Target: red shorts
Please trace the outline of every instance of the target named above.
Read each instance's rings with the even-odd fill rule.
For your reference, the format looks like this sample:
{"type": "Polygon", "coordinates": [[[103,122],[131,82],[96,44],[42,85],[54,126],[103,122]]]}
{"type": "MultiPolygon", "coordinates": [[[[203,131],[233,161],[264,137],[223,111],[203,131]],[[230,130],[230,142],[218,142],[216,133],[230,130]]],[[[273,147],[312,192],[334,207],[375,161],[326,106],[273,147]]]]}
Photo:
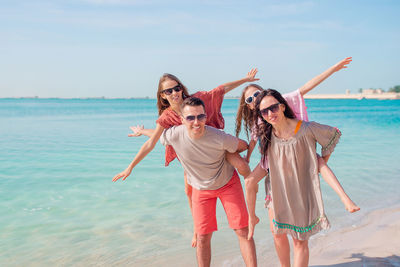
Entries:
{"type": "Polygon", "coordinates": [[[224,186],[216,190],[198,190],[194,188],[192,190],[192,207],[194,224],[196,233],[201,234],[207,234],[212,232],[218,230],[216,216],[216,206],[217,198],[219,198],[223,206],[226,213],[230,228],[235,229],[241,229],[248,226],[248,213],[240,180],[236,171],[234,171],[233,175],[229,182],[224,186]]]}

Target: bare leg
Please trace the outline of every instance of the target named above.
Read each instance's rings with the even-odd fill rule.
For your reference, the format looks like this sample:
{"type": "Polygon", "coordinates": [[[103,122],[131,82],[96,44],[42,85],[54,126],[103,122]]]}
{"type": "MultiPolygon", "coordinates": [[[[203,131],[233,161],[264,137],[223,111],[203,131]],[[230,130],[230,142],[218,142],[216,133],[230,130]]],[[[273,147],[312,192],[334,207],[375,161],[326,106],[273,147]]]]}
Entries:
{"type": "Polygon", "coordinates": [[[238,238],[241,252],[244,261],[246,266],[248,267],[253,266],[257,266],[257,259],[255,245],[254,240],[252,237],[249,241],[248,238],[248,227],[247,227],[240,229],[236,229],[234,230],[238,238]]]}
{"type": "Polygon", "coordinates": [[[270,223],[270,228],[273,235],[275,248],[281,265],[283,267],[290,267],[290,247],[288,238],[286,234],[275,234],[273,228],[273,222],[274,216],[272,208],[268,208],[268,212],[270,223]]]}
{"type": "MultiPolygon", "coordinates": [[[[185,193],[187,196],[191,212],[192,216],[193,215],[192,206],[192,187],[187,183],[187,179],[186,172],[184,172],[185,191],[185,193]]],[[[194,248],[197,246],[197,235],[194,229],[191,246],[194,248]]]]}
{"type": "Polygon", "coordinates": [[[210,234],[199,235],[201,234],[198,235],[197,240],[197,251],[196,249],[197,254],[197,258],[198,266],[201,267],[209,267],[211,262],[211,241],[212,233],[208,233],[210,234]]]}
{"type": "Polygon", "coordinates": [[[307,267],[308,265],[309,259],[309,255],[308,240],[304,240],[304,241],[293,238],[294,250],[294,266],[297,267],[307,267]]]}
{"type": "Polygon", "coordinates": [[[321,174],[324,179],[328,184],[337,194],[340,198],[345,207],[345,209],[351,213],[358,211],[360,209],[350,198],[345,192],[343,188],[337,178],[333,172],[328,166],[324,159],[318,156],[318,167],[321,174]]]}
{"type": "Polygon", "coordinates": [[[226,155],[226,157],[227,161],[240,173],[238,174],[242,175],[245,179],[251,172],[249,165],[244,158],[241,157],[239,153],[229,153],[227,152],[226,155]]]}
{"type": "Polygon", "coordinates": [[[245,190],[249,216],[248,227],[248,240],[249,240],[253,237],[254,233],[255,227],[259,222],[259,218],[255,215],[256,198],[258,191],[259,185],[258,187],[258,182],[264,177],[265,173],[265,172],[258,164],[257,166],[250,175],[245,178],[245,190]]]}

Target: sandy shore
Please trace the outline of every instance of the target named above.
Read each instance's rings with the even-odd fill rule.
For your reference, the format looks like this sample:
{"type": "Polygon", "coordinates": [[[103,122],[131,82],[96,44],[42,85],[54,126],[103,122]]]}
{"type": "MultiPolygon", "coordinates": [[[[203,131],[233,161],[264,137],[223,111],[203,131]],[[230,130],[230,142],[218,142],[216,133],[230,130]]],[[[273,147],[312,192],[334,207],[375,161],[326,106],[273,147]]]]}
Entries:
{"type": "Polygon", "coordinates": [[[366,266],[400,266],[400,206],[377,210],[370,213],[357,225],[333,232],[329,232],[326,236],[318,237],[311,243],[310,266],[341,266],[345,267],[366,266]]]}
{"type": "MultiPolygon", "coordinates": [[[[310,241],[310,261],[309,265],[315,267],[329,266],[334,267],[363,267],[382,266],[382,267],[391,266],[400,267],[400,205],[397,206],[365,213],[359,222],[348,227],[335,230],[329,230],[314,236],[310,241]]],[[[280,266],[278,259],[274,250],[272,240],[266,240],[257,244],[258,266],[280,266]]],[[[214,262],[213,266],[234,267],[245,266],[240,256],[236,255],[227,260],[218,262],[214,262]]],[[[257,234],[271,234],[266,231],[260,231],[256,230],[257,234]]],[[[266,224],[260,228],[268,227],[266,224]]],[[[256,236],[256,240],[260,238],[260,236],[256,236]]]]}

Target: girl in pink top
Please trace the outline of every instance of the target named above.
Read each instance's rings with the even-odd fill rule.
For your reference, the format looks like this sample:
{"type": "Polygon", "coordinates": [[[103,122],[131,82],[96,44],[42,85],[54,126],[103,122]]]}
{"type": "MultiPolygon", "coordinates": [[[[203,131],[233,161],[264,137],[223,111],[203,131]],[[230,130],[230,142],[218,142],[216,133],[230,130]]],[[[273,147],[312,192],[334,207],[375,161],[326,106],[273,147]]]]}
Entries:
{"type": "MultiPolygon", "coordinates": [[[[235,127],[236,136],[238,136],[241,130],[243,121],[246,135],[251,137],[250,140],[248,152],[245,159],[249,162],[252,153],[258,139],[255,129],[255,122],[253,121],[255,100],[257,96],[263,89],[262,87],[256,84],[251,84],[243,89],[236,118],[236,129],[235,127]]],[[[308,121],[307,108],[305,104],[303,96],[306,94],[334,73],[342,69],[347,68],[347,65],[352,61],[352,57],[347,57],[329,68],[327,70],[310,80],[297,90],[287,94],[282,95],[290,106],[298,119],[308,121]]]]}
{"type": "MultiPolygon", "coordinates": [[[[182,124],[180,108],[184,99],[190,96],[187,89],[177,77],[171,74],[164,74],[160,79],[157,94],[157,104],[159,116],[157,120],[155,129],[143,129],[143,127],[131,127],[134,133],[128,136],[136,136],[145,135],[150,137],[143,145],[127,168],[122,172],[113,177],[114,182],[122,178],[124,180],[130,175],[133,169],[146,155],[152,151],[164,130],[172,126],[182,124]]],[[[225,94],[246,82],[252,82],[260,79],[254,77],[257,73],[257,69],[252,69],[245,78],[235,81],[226,83],[208,92],[203,91],[195,93],[193,96],[200,98],[204,103],[207,116],[206,124],[219,129],[224,129],[224,120],[221,113],[221,106],[225,94]]],[[[227,160],[237,169],[239,173],[245,177],[250,173],[250,169],[246,161],[240,157],[239,153],[227,153],[227,160]]],[[[167,167],[169,163],[176,158],[176,154],[171,146],[166,146],[165,163],[167,167]]],[[[189,202],[190,207],[192,207],[191,194],[192,196],[192,188],[187,182],[185,173],[185,189],[189,202]]],[[[197,242],[197,237],[195,232],[192,241],[192,246],[195,247],[197,242]]]]}

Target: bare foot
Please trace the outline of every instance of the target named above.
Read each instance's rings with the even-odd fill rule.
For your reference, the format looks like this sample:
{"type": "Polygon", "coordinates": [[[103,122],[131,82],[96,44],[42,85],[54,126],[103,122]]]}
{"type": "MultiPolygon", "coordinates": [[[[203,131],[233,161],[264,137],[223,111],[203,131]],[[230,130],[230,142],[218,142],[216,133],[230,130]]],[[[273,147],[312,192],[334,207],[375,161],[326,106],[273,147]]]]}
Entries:
{"type": "Polygon", "coordinates": [[[248,234],[248,238],[246,239],[250,240],[253,237],[254,233],[254,229],[256,225],[257,224],[258,224],[260,220],[258,220],[260,219],[256,216],[252,217],[249,217],[248,234]]]}
{"type": "Polygon", "coordinates": [[[352,200],[348,198],[349,199],[342,200],[344,205],[345,205],[345,209],[351,213],[353,213],[359,211],[360,209],[352,200]]]}
{"type": "Polygon", "coordinates": [[[195,231],[192,238],[192,243],[191,245],[194,249],[197,245],[197,235],[195,231]]]}

